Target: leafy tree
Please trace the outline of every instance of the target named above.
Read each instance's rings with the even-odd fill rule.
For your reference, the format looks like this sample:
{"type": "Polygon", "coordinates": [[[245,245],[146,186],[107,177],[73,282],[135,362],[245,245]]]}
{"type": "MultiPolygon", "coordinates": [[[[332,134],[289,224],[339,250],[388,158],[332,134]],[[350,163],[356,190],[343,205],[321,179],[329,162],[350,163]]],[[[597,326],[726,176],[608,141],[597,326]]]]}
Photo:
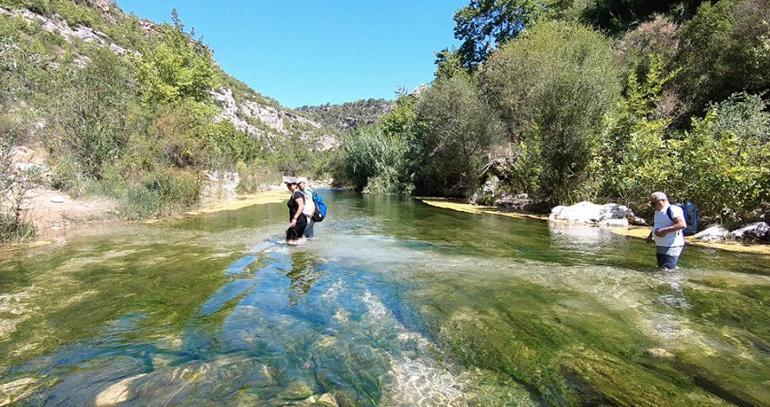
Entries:
{"type": "Polygon", "coordinates": [[[398,94],[396,101],[389,111],[380,119],[378,125],[386,135],[394,137],[399,136],[403,138],[407,137],[412,128],[416,117],[415,106],[417,102],[417,95],[401,90],[398,94]]]}
{"type": "Polygon", "coordinates": [[[448,79],[460,73],[467,71],[463,65],[462,57],[456,49],[445,49],[435,54],[436,58],[435,59],[436,70],[435,75],[436,79],[448,79]]]}
{"type": "Polygon", "coordinates": [[[503,138],[504,128],[493,109],[483,100],[477,87],[468,75],[456,75],[447,79],[439,79],[421,96],[416,109],[416,128],[413,139],[409,142],[415,146],[411,152],[417,190],[421,193],[468,197],[477,186],[483,165],[483,158],[488,147],[503,138]]]}
{"type": "Polygon", "coordinates": [[[472,68],[484,61],[494,49],[507,41],[516,37],[527,28],[542,20],[555,17],[569,0],[471,0],[468,5],[458,10],[454,16],[455,26],[454,33],[456,38],[462,42],[458,51],[464,66],[468,68],[472,68]]]}
{"type": "Polygon", "coordinates": [[[682,69],[677,79],[682,88],[686,104],[684,114],[701,114],[708,106],[709,102],[720,101],[725,99],[735,92],[760,93],[770,88],[770,26],[767,22],[767,17],[770,13],[770,2],[763,0],[722,0],[713,4],[705,3],[698,9],[697,15],[682,28],[681,37],[681,45],[678,61],[682,69]]]}
{"type": "Polygon", "coordinates": [[[709,2],[702,0],[657,0],[653,1],[639,0],[595,0],[587,5],[580,13],[582,20],[610,33],[622,33],[648,20],[655,14],[668,14],[672,16],[678,21],[689,19],[695,12],[700,4],[709,2]]]}
{"type": "Polygon", "coordinates": [[[546,22],[536,26],[520,38],[505,45],[492,54],[480,73],[483,92],[502,114],[515,138],[526,143],[531,165],[539,166],[537,184],[539,189],[527,191],[550,203],[565,203],[588,197],[593,191],[592,178],[596,156],[600,143],[604,116],[614,105],[620,93],[619,75],[608,41],[599,33],[580,24],[563,22],[546,22]]]}
{"type": "Polygon", "coordinates": [[[173,26],[165,24],[160,27],[160,39],[157,43],[142,50],[142,55],[138,61],[137,66],[139,77],[145,87],[146,96],[149,101],[160,102],[171,102],[184,98],[191,98],[197,101],[205,101],[209,99],[209,90],[217,86],[221,78],[214,62],[212,52],[202,43],[193,39],[194,32],[188,34],[184,30],[184,26],[175,11],[172,11],[173,26]]]}

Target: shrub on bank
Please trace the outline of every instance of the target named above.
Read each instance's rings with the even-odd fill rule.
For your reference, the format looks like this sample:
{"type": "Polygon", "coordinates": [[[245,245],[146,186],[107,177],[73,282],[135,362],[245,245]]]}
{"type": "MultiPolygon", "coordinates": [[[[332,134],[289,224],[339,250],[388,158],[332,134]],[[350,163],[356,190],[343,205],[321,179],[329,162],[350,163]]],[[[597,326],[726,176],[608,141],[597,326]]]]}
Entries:
{"type": "Polygon", "coordinates": [[[549,203],[573,202],[590,197],[596,192],[595,163],[601,140],[603,120],[620,96],[619,72],[614,61],[609,41],[600,33],[580,24],[553,21],[539,24],[529,30],[521,37],[504,45],[492,54],[481,69],[480,78],[484,94],[496,107],[515,137],[527,144],[526,155],[521,157],[528,163],[527,167],[537,167],[537,173],[536,190],[525,191],[549,203]]]}
{"type": "Polygon", "coordinates": [[[201,189],[201,181],[199,176],[190,172],[161,169],[149,173],[141,179],[126,185],[120,196],[120,212],[122,217],[131,220],[145,219],[162,215],[189,208],[199,202],[201,189]]]}
{"type": "Polygon", "coordinates": [[[693,129],[672,145],[676,173],[686,178],[672,188],[679,197],[697,202],[702,212],[729,226],[738,226],[741,222],[758,218],[770,209],[770,114],[766,112],[767,106],[757,95],[736,94],[724,102],[712,105],[705,117],[693,119],[693,129]]]}

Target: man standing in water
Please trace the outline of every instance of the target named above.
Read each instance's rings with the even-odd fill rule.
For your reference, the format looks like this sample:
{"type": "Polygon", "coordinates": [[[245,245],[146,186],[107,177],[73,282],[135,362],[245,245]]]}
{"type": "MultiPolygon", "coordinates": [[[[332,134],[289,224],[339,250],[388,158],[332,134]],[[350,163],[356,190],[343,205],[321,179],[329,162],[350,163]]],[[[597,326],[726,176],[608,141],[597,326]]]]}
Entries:
{"type": "Polygon", "coordinates": [[[683,230],[687,227],[682,209],[675,205],[671,205],[663,192],[653,192],[650,197],[650,204],[654,209],[654,226],[646,240],[649,242],[655,241],[658,267],[669,270],[677,268],[678,261],[683,249],[685,242],[683,230]]]}
{"type": "Polygon", "coordinates": [[[304,193],[305,199],[305,205],[303,213],[306,217],[307,221],[307,225],[304,233],[305,237],[310,238],[314,238],[314,232],[313,227],[315,222],[312,219],[316,209],[315,204],[313,198],[313,190],[309,187],[309,183],[307,179],[303,177],[298,178],[299,185],[299,189],[304,193]]]}

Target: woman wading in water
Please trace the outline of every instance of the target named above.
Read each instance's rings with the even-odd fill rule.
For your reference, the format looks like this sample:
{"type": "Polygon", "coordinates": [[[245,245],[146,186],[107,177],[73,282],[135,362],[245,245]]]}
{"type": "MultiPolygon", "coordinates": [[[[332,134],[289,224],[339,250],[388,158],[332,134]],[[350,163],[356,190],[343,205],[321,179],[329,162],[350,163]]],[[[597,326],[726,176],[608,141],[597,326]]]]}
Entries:
{"type": "Polygon", "coordinates": [[[288,244],[298,244],[304,242],[304,234],[307,223],[306,216],[303,215],[303,209],[305,205],[305,197],[303,192],[298,189],[298,180],[292,176],[285,179],[286,186],[292,193],[288,203],[290,219],[290,226],[286,232],[286,240],[288,244]]]}

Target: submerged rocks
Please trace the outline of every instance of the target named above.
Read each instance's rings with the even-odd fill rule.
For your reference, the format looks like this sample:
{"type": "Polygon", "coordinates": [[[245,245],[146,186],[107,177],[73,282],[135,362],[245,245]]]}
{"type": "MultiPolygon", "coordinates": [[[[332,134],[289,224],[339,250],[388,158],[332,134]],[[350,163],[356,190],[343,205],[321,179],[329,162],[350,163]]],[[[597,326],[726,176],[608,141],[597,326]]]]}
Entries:
{"type": "Polygon", "coordinates": [[[583,201],[570,206],[558,206],[552,209],[549,219],[551,221],[563,221],[573,223],[613,227],[625,227],[629,226],[629,217],[636,218],[632,211],[628,207],[612,203],[600,205],[587,201],[583,201]]]}

